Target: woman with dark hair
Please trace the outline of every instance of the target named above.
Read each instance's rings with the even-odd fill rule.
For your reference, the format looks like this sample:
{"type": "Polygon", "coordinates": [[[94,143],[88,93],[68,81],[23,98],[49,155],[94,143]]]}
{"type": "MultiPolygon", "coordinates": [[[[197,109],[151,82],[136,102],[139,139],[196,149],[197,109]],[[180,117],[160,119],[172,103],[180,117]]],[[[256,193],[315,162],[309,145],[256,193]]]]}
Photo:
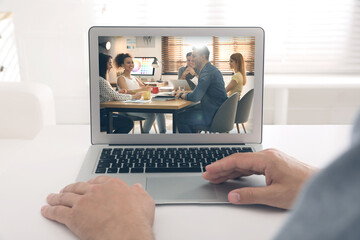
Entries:
{"type": "Polygon", "coordinates": [[[234,74],[230,82],[226,87],[226,91],[228,94],[230,96],[236,92],[240,93],[239,94],[239,99],[241,94],[243,86],[246,84],[246,75],[244,59],[241,53],[235,53],[230,56],[230,58],[229,62],[230,68],[234,70],[234,74]]]}
{"type": "MultiPolygon", "coordinates": [[[[112,57],[108,55],[100,53],[99,56],[99,85],[100,99],[100,103],[108,101],[123,101],[133,99],[139,99],[141,96],[141,94],[137,94],[133,96],[128,94],[123,94],[115,91],[111,86],[108,80],[109,76],[109,73],[112,68],[112,57]]],[[[129,133],[134,126],[133,121],[129,118],[125,116],[117,114],[113,114],[113,120],[112,118],[113,123],[114,133],[129,133]]],[[[106,112],[104,109],[100,109],[100,119],[101,131],[107,131],[108,117],[106,112]]]]}
{"type": "MultiPolygon", "coordinates": [[[[115,58],[115,66],[118,68],[123,68],[124,70],[122,74],[118,77],[117,84],[120,89],[126,91],[131,94],[135,94],[142,91],[150,91],[151,87],[146,86],[138,79],[131,75],[131,73],[134,68],[134,63],[132,57],[127,53],[120,53],[115,58]]],[[[149,133],[150,130],[156,118],[160,133],[166,133],[165,115],[162,113],[130,113],[129,111],[128,115],[134,116],[141,117],[145,119],[143,130],[144,133],[149,133]]]]}

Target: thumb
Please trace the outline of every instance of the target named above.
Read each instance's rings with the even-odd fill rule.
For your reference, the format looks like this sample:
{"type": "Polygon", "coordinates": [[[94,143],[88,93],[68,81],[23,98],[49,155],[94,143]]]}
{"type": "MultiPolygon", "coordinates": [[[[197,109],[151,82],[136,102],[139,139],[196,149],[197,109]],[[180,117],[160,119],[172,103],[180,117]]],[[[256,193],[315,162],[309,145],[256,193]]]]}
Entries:
{"type": "Polygon", "coordinates": [[[269,190],[269,186],[265,186],[267,187],[246,187],[237,189],[230,192],[229,191],[228,198],[229,202],[235,204],[270,204],[267,202],[272,193],[269,190]]]}

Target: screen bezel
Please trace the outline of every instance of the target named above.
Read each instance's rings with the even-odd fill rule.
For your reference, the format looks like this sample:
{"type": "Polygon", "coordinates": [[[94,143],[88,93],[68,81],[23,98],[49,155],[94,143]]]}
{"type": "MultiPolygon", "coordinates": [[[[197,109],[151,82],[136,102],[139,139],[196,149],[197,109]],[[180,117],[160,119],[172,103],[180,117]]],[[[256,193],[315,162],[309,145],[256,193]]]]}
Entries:
{"type": "Polygon", "coordinates": [[[254,143],[262,143],[263,112],[263,92],[264,60],[264,30],[260,27],[157,27],[147,27],[131,26],[121,27],[111,26],[107,27],[103,26],[95,26],[90,28],[88,33],[89,41],[90,102],[91,128],[91,144],[131,145],[161,144],[161,145],[184,144],[231,144],[254,143]],[[99,52],[98,41],[98,36],[229,36],[246,37],[255,36],[255,60],[254,75],[256,80],[254,84],[253,119],[253,132],[245,134],[229,134],[225,133],[217,134],[104,134],[100,132],[100,110],[98,56],[99,52]]]}

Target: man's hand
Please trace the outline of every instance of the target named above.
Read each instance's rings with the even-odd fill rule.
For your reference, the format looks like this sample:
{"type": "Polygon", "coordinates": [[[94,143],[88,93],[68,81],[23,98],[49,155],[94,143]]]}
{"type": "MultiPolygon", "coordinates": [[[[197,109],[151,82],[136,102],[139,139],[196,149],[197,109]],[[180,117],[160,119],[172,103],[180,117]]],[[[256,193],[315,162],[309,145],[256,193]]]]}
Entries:
{"type": "Polygon", "coordinates": [[[178,90],[172,95],[175,96],[176,100],[177,98],[178,100],[181,93],[184,94],[184,90],[178,90]]]}
{"type": "Polygon", "coordinates": [[[185,69],[189,71],[187,72],[194,76],[195,74],[196,76],[196,74],[195,70],[191,67],[187,67],[189,68],[185,69]]]}
{"type": "Polygon", "coordinates": [[[120,179],[101,176],[86,182],[81,182],[68,185],[58,194],[51,194],[46,198],[50,206],[46,206],[42,207],[41,212],[44,217],[58,222],[64,224],[81,239],[120,239],[138,239],[153,239],[152,227],[154,219],[154,214],[155,206],[153,200],[139,184],[131,186],[128,185],[120,179]]]}
{"type": "Polygon", "coordinates": [[[203,175],[204,178],[215,184],[224,182],[230,179],[234,179],[239,177],[248,176],[255,174],[260,175],[266,175],[266,187],[245,187],[231,191],[228,195],[228,200],[234,204],[263,204],[286,209],[290,209],[298,193],[306,180],[317,171],[315,168],[300,162],[293,158],[275,149],[269,149],[256,153],[237,153],[220,160],[206,167],[206,171],[203,175]]]}

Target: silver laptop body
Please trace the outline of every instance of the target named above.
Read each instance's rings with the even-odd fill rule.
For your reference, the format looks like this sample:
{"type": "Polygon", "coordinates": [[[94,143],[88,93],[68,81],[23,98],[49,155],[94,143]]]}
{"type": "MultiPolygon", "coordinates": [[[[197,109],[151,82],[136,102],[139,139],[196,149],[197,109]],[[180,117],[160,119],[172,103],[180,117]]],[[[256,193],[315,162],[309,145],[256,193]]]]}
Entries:
{"type": "MultiPolygon", "coordinates": [[[[202,178],[202,172],[145,173],[105,173],[98,174],[96,171],[103,148],[107,151],[115,151],[112,149],[119,149],[174,148],[238,148],[249,147],[254,151],[262,150],[261,143],[262,139],[263,85],[264,53],[264,32],[262,28],[256,27],[102,27],[92,27],[89,31],[90,95],[91,105],[91,144],[76,181],[87,181],[102,174],[119,178],[130,184],[141,183],[148,192],[154,199],[157,204],[221,204],[228,203],[227,196],[230,190],[246,186],[265,186],[265,179],[260,176],[254,176],[233,180],[220,184],[212,184],[202,178]],[[121,53],[115,49],[128,48],[133,57],[142,56],[156,56],[161,62],[161,40],[156,39],[168,36],[181,37],[187,40],[193,38],[200,39],[210,37],[249,39],[254,42],[252,60],[254,64],[252,74],[248,75],[248,83],[254,90],[254,97],[250,116],[251,128],[247,133],[238,134],[234,125],[235,132],[225,133],[218,133],[182,134],[177,133],[157,134],[109,134],[100,131],[99,65],[99,53],[107,50],[101,49],[101,39],[114,38],[115,44],[114,49],[109,52],[114,60],[114,54],[121,53]],[[136,47],[137,41],[141,41],[144,36],[151,36],[155,41],[152,49],[136,47]],[[122,42],[131,46],[116,46],[122,37],[122,42]],[[148,51],[157,51],[157,56],[148,51]],[[131,49],[135,45],[136,51],[131,49]]],[[[177,79],[177,75],[173,75],[173,79],[177,79]]],[[[162,69],[155,69],[156,72],[162,69]]]]}

